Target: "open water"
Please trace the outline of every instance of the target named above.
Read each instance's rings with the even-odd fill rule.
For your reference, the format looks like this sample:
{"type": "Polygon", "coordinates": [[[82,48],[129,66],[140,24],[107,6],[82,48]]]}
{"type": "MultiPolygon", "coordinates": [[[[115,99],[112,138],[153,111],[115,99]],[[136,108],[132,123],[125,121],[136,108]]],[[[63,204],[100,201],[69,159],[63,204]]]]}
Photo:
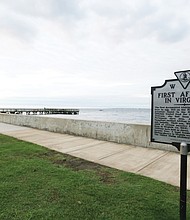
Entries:
{"type": "Polygon", "coordinates": [[[48,117],[57,117],[73,119],[82,120],[100,121],[113,122],[123,123],[138,124],[150,124],[150,109],[140,108],[92,108],[81,108],[79,114],[80,115],[48,115],[48,117]]]}

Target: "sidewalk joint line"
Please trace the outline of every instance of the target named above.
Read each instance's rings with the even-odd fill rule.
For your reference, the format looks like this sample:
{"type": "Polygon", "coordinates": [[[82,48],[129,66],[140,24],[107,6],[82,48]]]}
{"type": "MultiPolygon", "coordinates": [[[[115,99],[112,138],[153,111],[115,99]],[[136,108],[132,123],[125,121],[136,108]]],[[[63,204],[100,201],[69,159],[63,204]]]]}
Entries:
{"type": "Polygon", "coordinates": [[[117,154],[127,151],[131,149],[131,147],[128,149],[123,149],[119,151],[109,154],[98,159],[98,160],[102,160],[106,158],[110,157],[117,154]]]}
{"type": "Polygon", "coordinates": [[[144,166],[135,172],[138,173],[147,167],[152,164],[156,161],[157,161],[163,157],[170,153],[171,152],[165,152],[165,153],[159,156],[154,159],[149,163],[144,166]]]}
{"type": "MultiPolygon", "coordinates": [[[[87,149],[98,145],[102,145],[102,144],[107,143],[104,141],[105,142],[89,145],[91,146],[85,146],[90,144],[78,145],[80,146],[84,146],[79,149],[75,149],[70,151],[65,152],[67,153],[68,153],[68,154],[73,152],[80,151],[82,149],[87,149]]],[[[77,147],[77,146],[76,145],[76,147],[77,147]]]]}

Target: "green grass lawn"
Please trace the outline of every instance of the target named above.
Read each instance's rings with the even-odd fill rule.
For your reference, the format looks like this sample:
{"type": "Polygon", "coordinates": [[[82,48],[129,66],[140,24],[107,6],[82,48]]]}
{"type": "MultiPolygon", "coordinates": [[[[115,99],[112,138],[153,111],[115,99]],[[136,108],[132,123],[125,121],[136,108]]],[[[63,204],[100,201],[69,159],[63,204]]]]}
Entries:
{"type": "MultiPolygon", "coordinates": [[[[34,219],[39,220],[43,219],[54,220],[58,219],[63,220],[87,219],[92,220],[106,220],[113,219],[117,220],[126,219],[144,219],[159,220],[164,219],[168,220],[173,219],[179,219],[179,188],[142,176],[120,171],[95,164],[76,158],[49,150],[40,146],[12,138],[4,135],[0,135],[0,220],[27,219],[34,219]]],[[[187,219],[190,219],[190,201],[188,196],[187,215],[187,219]]]]}

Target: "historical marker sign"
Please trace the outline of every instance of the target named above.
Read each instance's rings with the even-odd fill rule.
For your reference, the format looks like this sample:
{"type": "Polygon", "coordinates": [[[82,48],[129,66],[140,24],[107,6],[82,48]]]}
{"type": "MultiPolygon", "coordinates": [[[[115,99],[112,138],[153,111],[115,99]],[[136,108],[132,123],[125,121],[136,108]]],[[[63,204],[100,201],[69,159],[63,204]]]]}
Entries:
{"type": "Polygon", "coordinates": [[[182,142],[186,142],[189,146],[190,142],[190,83],[190,70],[186,70],[188,71],[183,71],[175,72],[177,79],[166,80],[162,86],[152,87],[151,86],[152,104],[151,131],[151,141],[156,142],[172,144],[179,144],[182,142]]]}

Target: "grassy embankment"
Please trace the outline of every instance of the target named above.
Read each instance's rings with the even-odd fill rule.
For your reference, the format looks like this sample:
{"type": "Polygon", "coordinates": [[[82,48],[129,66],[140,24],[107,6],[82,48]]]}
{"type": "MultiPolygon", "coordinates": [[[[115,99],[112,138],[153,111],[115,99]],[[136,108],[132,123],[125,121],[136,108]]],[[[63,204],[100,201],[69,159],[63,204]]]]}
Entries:
{"type": "MultiPolygon", "coordinates": [[[[144,219],[159,220],[164,219],[168,220],[173,219],[179,219],[179,188],[148,178],[133,174],[120,171],[95,164],[63,154],[48,150],[40,146],[29,143],[5,136],[0,135],[0,220],[27,219],[33,219],[64,220],[86,219],[93,220],[106,219],[104,220],[113,219],[117,220],[126,219],[144,219]]],[[[190,200],[188,197],[187,219],[190,219],[190,200]]]]}

